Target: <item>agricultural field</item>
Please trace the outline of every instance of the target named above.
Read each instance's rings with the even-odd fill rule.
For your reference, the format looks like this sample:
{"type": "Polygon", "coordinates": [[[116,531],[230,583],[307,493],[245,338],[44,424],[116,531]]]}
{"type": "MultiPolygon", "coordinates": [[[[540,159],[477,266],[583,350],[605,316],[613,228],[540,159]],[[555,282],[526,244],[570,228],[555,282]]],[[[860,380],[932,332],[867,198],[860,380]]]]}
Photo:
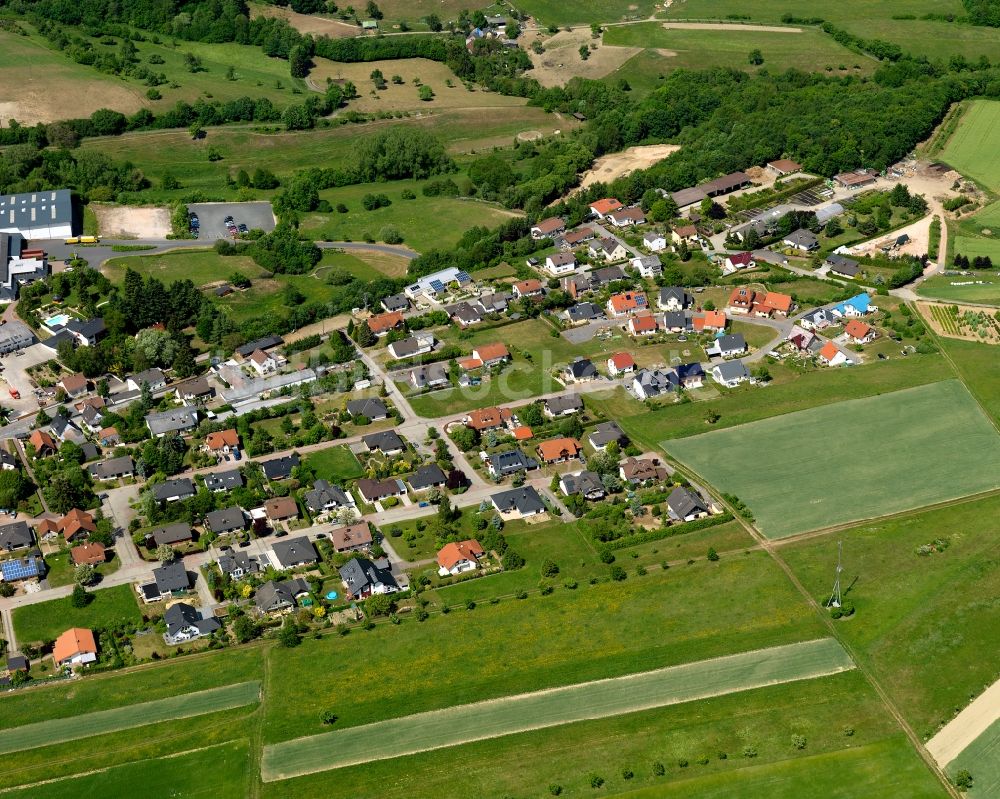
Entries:
{"type": "Polygon", "coordinates": [[[980,342],[987,344],[1000,344],[1000,319],[995,315],[999,312],[992,309],[975,306],[960,306],[951,304],[931,303],[917,303],[918,310],[938,335],[980,342]]]}
{"type": "Polygon", "coordinates": [[[251,758],[246,740],[232,740],[224,743],[198,747],[173,755],[148,759],[74,775],[9,791],[7,795],[16,799],[78,799],[82,797],[123,796],[133,795],[140,784],[144,799],[172,799],[176,797],[210,797],[214,799],[242,799],[248,795],[251,758]]]}
{"type": "Polygon", "coordinates": [[[106,627],[121,621],[139,621],[142,617],[135,592],[131,585],[123,585],[91,592],[92,600],[85,608],[73,607],[70,596],[16,608],[12,612],[14,628],[18,642],[54,641],[65,630],[72,627],[106,627]]]}
{"type": "MultiPolygon", "coordinates": [[[[935,275],[922,282],[916,292],[923,297],[957,303],[970,303],[1000,305],[1000,275],[993,271],[981,272],[976,271],[966,275],[935,275]]],[[[997,242],[997,254],[1000,258],[1000,242],[997,242]]]]}
{"type": "Polygon", "coordinates": [[[309,454],[304,460],[304,466],[315,471],[317,478],[339,483],[343,481],[359,477],[363,474],[360,462],[346,445],[336,445],[309,454]]]}
{"type": "Polygon", "coordinates": [[[963,385],[954,379],[927,386],[803,411],[718,432],[666,442],[667,451],[720,490],[738,496],[754,513],[758,528],[770,538],[780,538],[815,529],[881,516],[1000,487],[1000,436],[963,385]],[[766,468],[760,468],[760,452],[768,452],[766,468]]]}
{"type": "Polygon", "coordinates": [[[997,660],[980,654],[1000,647],[1000,627],[996,623],[996,597],[1000,588],[1000,571],[997,567],[1000,539],[1000,497],[994,494],[988,498],[957,502],[941,508],[907,513],[884,521],[861,524],[850,529],[780,546],[779,553],[817,602],[825,602],[830,596],[839,542],[843,542],[843,588],[856,609],[854,617],[837,623],[838,634],[874,673],[918,736],[927,739],[999,677],[997,660]]]}
{"type": "Polygon", "coordinates": [[[828,638],[686,664],[649,672],[470,704],[284,742],[265,748],[262,763],[262,780],[270,782],[320,771],[329,770],[543,728],[635,712],[781,683],[826,676],[854,667],[849,657],[836,640],[828,638]]]}
{"type": "Polygon", "coordinates": [[[0,745],[0,755],[139,727],[165,721],[187,718],[257,703],[260,697],[260,682],[246,682],[193,693],[179,694],[166,698],[93,713],[43,721],[11,728],[0,745]]]}
{"type": "MultiPolygon", "coordinates": [[[[137,132],[115,137],[86,139],[80,147],[97,149],[118,160],[129,160],[138,165],[154,185],[137,196],[144,202],[160,202],[177,199],[200,190],[219,199],[236,199],[238,191],[227,184],[226,177],[244,168],[250,174],[258,167],[269,169],[281,178],[318,164],[328,167],[343,167],[350,163],[353,142],[387,125],[415,125],[439,137],[451,154],[460,160],[472,153],[512,145],[520,132],[535,131],[547,135],[574,127],[575,123],[534,107],[520,106],[494,109],[423,109],[420,117],[374,121],[361,124],[331,124],[309,131],[283,131],[273,127],[224,126],[209,129],[205,138],[193,140],[187,130],[137,132]],[[165,173],[180,181],[181,189],[164,190],[161,185],[165,173]],[[220,161],[208,161],[209,148],[213,148],[224,156],[220,161]]],[[[253,191],[258,198],[267,198],[272,192],[253,191]]]]}
{"type": "Polygon", "coordinates": [[[840,370],[818,370],[804,373],[792,372],[777,365],[769,368],[775,380],[766,387],[748,387],[726,392],[704,403],[669,404],[649,412],[643,412],[638,407],[634,414],[619,419],[624,430],[633,440],[650,449],[658,449],[663,441],[705,433],[707,428],[705,414],[709,409],[720,415],[713,428],[728,428],[801,410],[859,398],[869,397],[938,381],[949,376],[945,360],[936,355],[917,355],[840,370]]]}
{"type": "MultiPolygon", "coordinates": [[[[603,40],[606,45],[640,47],[652,50],[660,58],[655,60],[661,71],[684,68],[691,69],[706,69],[716,67],[728,67],[749,71],[761,68],[779,72],[789,68],[838,74],[863,74],[871,72],[876,62],[869,58],[855,53],[840,45],[818,29],[790,27],[778,30],[744,30],[739,26],[714,29],[686,28],[666,28],[661,21],[607,28],[603,40]],[[765,62],[758,68],[749,63],[749,54],[754,48],[761,51],[765,62]]],[[[616,73],[627,78],[630,63],[616,73]]]]}
{"type": "MultiPolygon", "coordinates": [[[[1000,102],[992,100],[975,100],[968,102],[957,128],[939,153],[938,158],[959,171],[993,189],[1000,188],[1000,127],[1000,102]]],[[[957,251],[965,253],[957,244],[957,251]]]]}
{"type": "Polygon", "coordinates": [[[1000,794],[1000,721],[996,721],[964,750],[945,770],[953,779],[960,770],[970,771],[974,779],[973,787],[966,794],[971,799],[989,799],[1000,794]]]}
{"type": "Polygon", "coordinates": [[[311,213],[303,216],[300,229],[318,240],[345,241],[384,241],[391,229],[400,234],[404,246],[420,251],[454,246],[465,231],[473,225],[495,227],[517,214],[496,205],[477,200],[452,197],[427,197],[421,191],[428,182],[407,180],[346,186],[320,192],[320,198],[327,201],[335,208],[342,204],[348,209],[346,213],[311,213]],[[363,197],[369,194],[387,194],[392,205],[368,211],[363,206],[363,197]],[[406,199],[401,195],[406,191],[413,193],[414,199],[406,199]]]}
{"type": "Polygon", "coordinates": [[[949,357],[968,388],[981,404],[994,421],[1000,423],[1000,361],[995,347],[981,343],[942,338],[940,343],[944,351],[949,357]]]}
{"type": "Polygon", "coordinates": [[[603,3],[596,0],[528,0],[518,7],[528,13],[544,26],[555,24],[562,26],[571,25],[588,25],[593,22],[611,22],[642,19],[651,16],[657,6],[650,0],[613,0],[603,3]]]}
{"type": "Polygon", "coordinates": [[[780,571],[760,552],[743,557],[639,576],[570,590],[560,587],[551,595],[512,599],[431,617],[423,625],[407,619],[401,626],[383,625],[366,634],[303,641],[302,646],[280,652],[281,671],[298,678],[272,682],[265,703],[264,743],[274,743],[326,731],[319,719],[320,710],[331,707],[339,716],[338,729],[384,720],[389,707],[394,715],[404,716],[503,696],[610,677],[821,637],[823,628],[780,571]],[[338,681],[323,679],[332,661],[347,656],[368,666],[352,676],[352,690],[346,695],[338,681]],[[662,602],[663,591],[669,593],[671,602],[662,602]],[[456,665],[461,663],[461,678],[456,678],[456,665]]]}
{"type": "Polygon", "coordinates": [[[541,796],[546,785],[561,787],[562,796],[625,795],[629,797],[671,796],[721,799],[739,795],[797,799],[819,788],[823,796],[851,799],[857,795],[934,798],[946,795],[895,727],[860,674],[852,672],[711,698],[703,701],[545,729],[382,762],[263,785],[262,794],[266,799],[286,799],[319,794],[337,799],[375,799],[388,781],[411,799],[457,799],[469,796],[541,796]],[[463,765],[463,779],[456,782],[449,768],[458,759],[463,765]],[[806,740],[806,748],[799,750],[790,743],[795,734],[806,740]],[[600,792],[591,788],[591,774],[604,780],[600,792]],[[655,763],[663,764],[663,776],[653,772],[655,763]],[[517,763],[517,769],[501,767],[506,763],[517,763]]]}

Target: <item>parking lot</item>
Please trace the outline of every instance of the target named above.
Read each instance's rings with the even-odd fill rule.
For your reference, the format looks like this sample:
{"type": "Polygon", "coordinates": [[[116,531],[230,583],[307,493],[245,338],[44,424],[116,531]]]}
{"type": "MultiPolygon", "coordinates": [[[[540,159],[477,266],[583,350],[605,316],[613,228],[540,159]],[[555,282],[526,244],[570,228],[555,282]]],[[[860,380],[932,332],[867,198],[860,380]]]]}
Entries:
{"type": "Polygon", "coordinates": [[[188,205],[189,212],[197,214],[200,223],[199,238],[211,241],[222,238],[227,239],[232,238],[225,223],[225,218],[231,216],[236,225],[245,224],[249,230],[257,228],[270,232],[275,226],[275,220],[270,202],[260,202],[236,203],[196,203],[188,205]]]}
{"type": "MultiPolygon", "coordinates": [[[[55,357],[52,352],[39,344],[35,344],[19,352],[7,354],[0,358],[0,364],[3,368],[0,378],[2,382],[0,389],[3,393],[2,404],[12,410],[12,417],[37,411],[39,404],[33,388],[31,379],[27,373],[28,368],[42,363],[55,357]],[[10,387],[20,392],[20,400],[15,400],[9,394],[10,387]]],[[[51,389],[53,397],[56,389],[51,389]]]]}

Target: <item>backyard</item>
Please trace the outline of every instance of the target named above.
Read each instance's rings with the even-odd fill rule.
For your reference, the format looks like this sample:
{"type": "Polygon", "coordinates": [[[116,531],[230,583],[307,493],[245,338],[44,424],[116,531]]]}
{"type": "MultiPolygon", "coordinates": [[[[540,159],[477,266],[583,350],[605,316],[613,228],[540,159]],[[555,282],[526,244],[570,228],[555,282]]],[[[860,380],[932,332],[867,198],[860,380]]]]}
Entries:
{"type": "Polygon", "coordinates": [[[131,585],[122,585],[90,592],[91,602],[83,608],[73,607],[70,596],[14,609],[12,613],[16,637],[21,642],[53,641],[65,630],[72,627],[99,628],[108,626],[121,621],[138,622],[142,617],[135,592],[131,585]]]}

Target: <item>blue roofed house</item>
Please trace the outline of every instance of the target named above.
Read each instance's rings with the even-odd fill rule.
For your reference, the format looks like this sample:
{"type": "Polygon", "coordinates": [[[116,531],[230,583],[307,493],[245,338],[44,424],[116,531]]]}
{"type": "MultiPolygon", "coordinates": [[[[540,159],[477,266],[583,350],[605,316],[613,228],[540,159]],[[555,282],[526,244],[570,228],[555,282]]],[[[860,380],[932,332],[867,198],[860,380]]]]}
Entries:
{"type": "Polygon", "coordinates": [[[859,294],[833,306],[830,310],[833,316],[839,318],[858,318],[878,311],[878,307],[871,303],[871,298],[867,292],[863,292],[859,294]]]}

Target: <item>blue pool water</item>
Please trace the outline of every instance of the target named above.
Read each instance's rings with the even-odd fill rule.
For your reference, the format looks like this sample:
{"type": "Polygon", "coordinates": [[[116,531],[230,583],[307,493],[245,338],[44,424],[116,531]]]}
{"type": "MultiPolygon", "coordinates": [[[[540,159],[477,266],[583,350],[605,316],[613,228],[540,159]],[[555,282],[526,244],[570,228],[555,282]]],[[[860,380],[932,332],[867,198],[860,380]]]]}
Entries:
{"type": "Polygon", "coordinates": [[[46,326],[53,328],[59,326],[65,325],[72,317],[65,313],[60,313],[47,318],[45,321],[46,326]]]}
{"type": "Polygon", "coordinates": [[[330,591],[326,596],[327,601],[328,600],[336,600],[338,597],[338,593],[335,591],[330,591]]]}

